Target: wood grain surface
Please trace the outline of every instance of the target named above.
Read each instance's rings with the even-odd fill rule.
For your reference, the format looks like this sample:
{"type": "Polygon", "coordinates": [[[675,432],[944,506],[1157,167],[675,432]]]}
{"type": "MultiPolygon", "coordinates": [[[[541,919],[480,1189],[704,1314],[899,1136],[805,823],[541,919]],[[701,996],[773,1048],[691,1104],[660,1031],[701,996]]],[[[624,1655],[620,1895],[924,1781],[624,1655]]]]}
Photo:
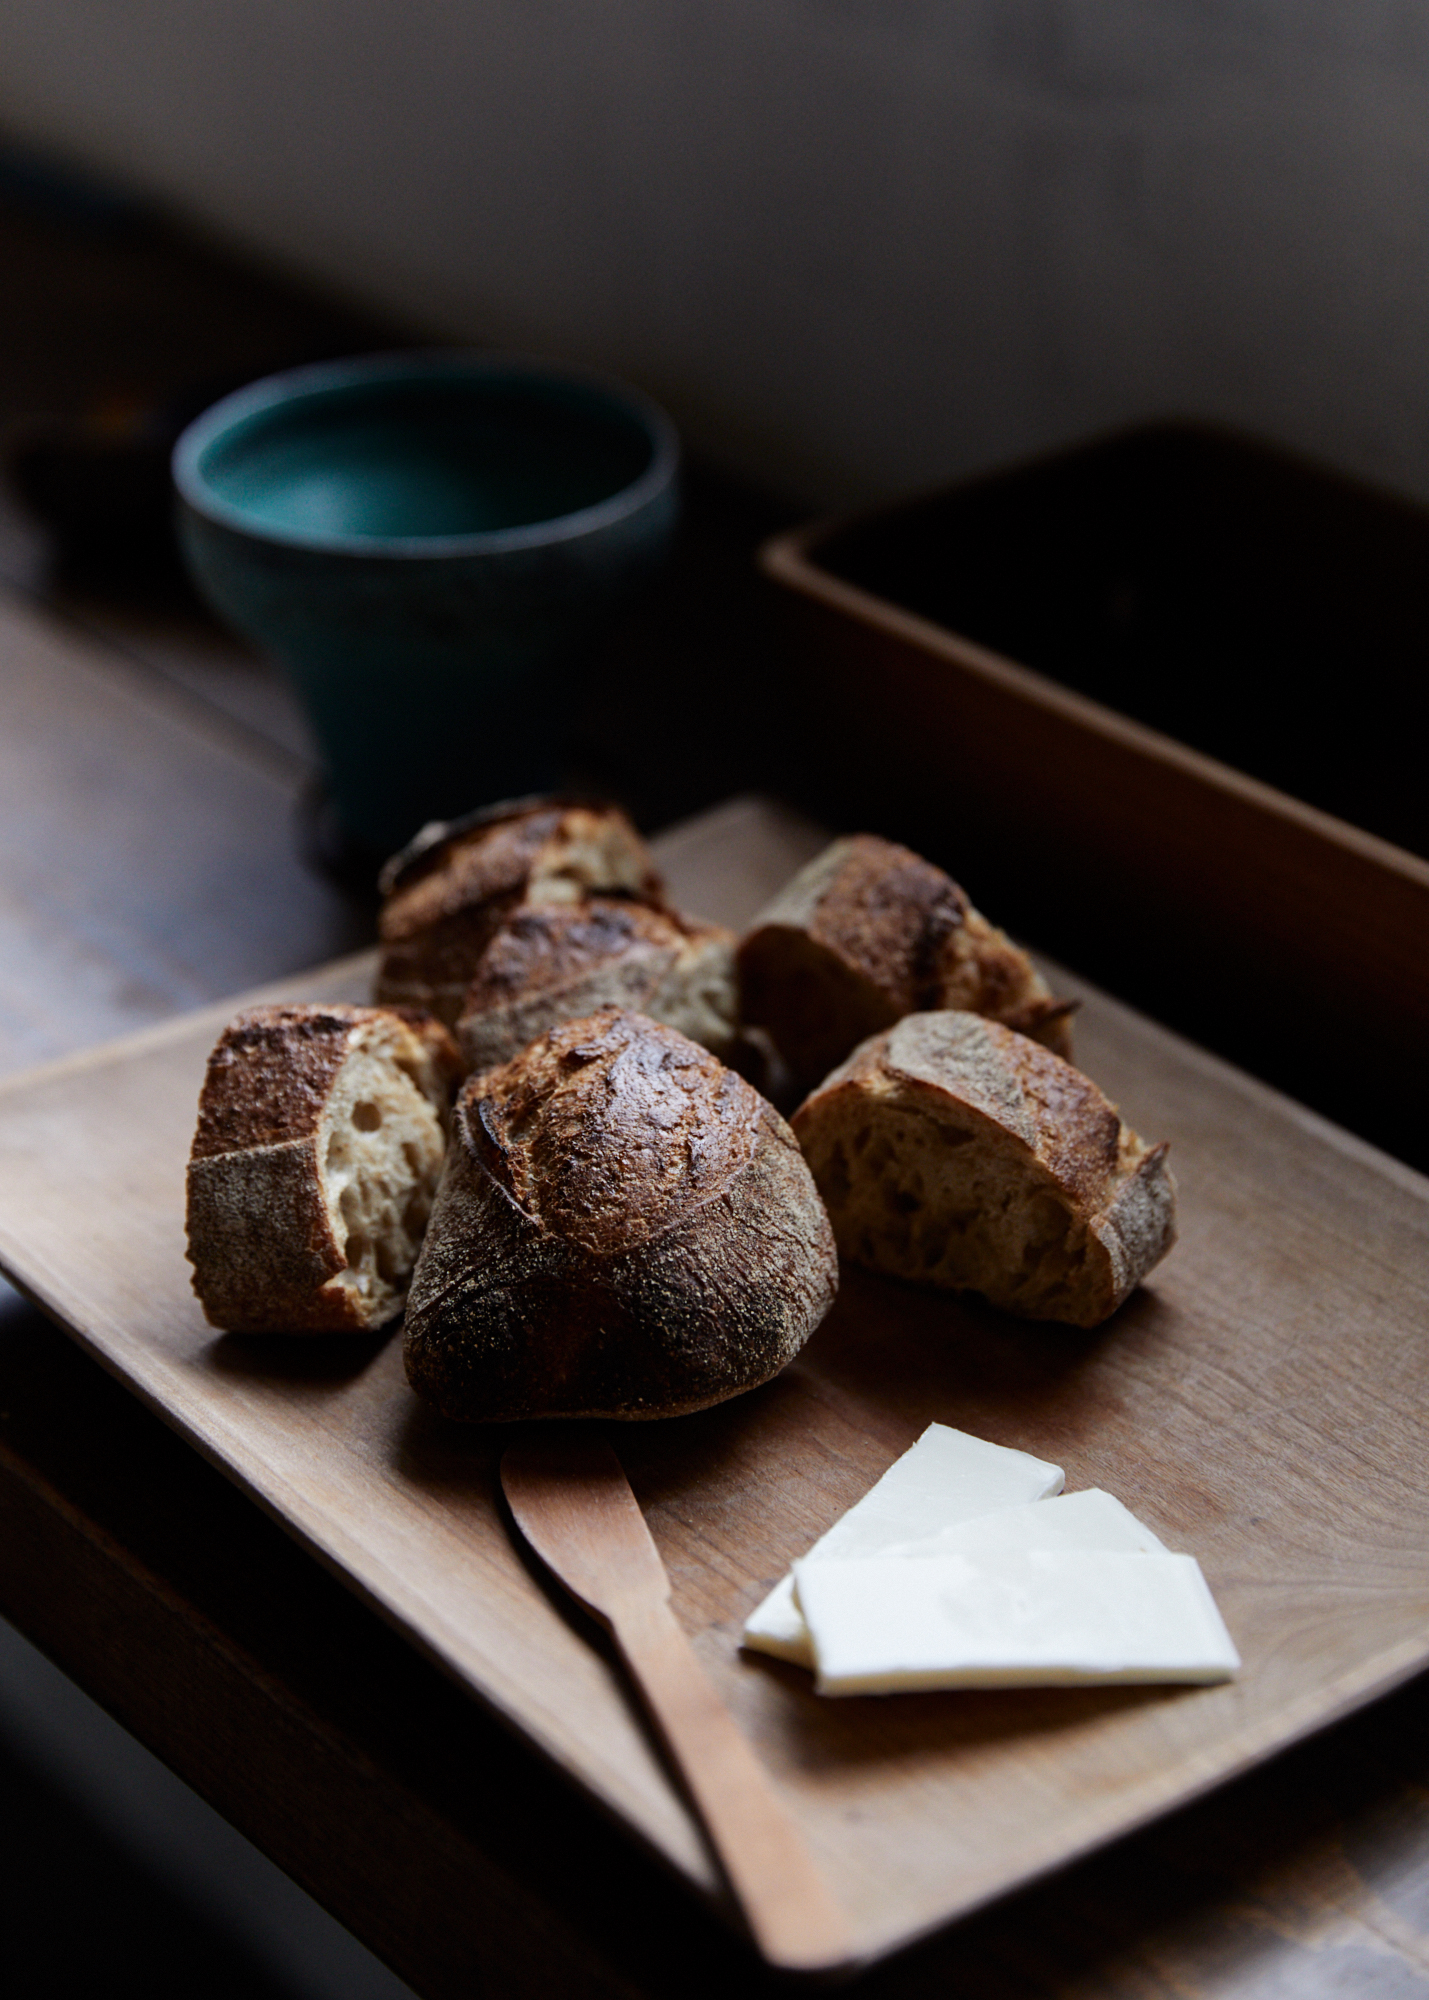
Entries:
{"type": "Polygon", "coordinates": [[[317,947],[324,956],[352,949],[368,935],[368,918],[305,867],[294,842],[295,813],[310,769],[258,734],[239,734],[217,710],[17,595],[0,589],[0,797],[6,859],[0,885],[0,1070],[37,1063],[260,979],[299,970],[317,947]]]}
{"type": "MultiPolygon", "coordinates": [[[[766,1389],[698,1417],[622,1430],[621,1451],[673,1581],[675,1607],[713,1681],[761,1755],[870,1957],[883,1953],[1183,1801],[1402,1680],[1429,1656],[1429,1501],[1424,1492],[1429,1191],[1422,1180],[1097,993],[1087,990],[1078,1026],[1078,1057],[1146,1136],[1170,1138],[1182,1195],[1183,1241],[1150,1285],[1095,1334],[1022,1327],[980,1308],[849,1272],[837,1307],[798,1362],[766,1389]],[[1203,1565],[1247,1664],[1231,1686],[1200,1690],[1068,1690],[819,1702],[798,1670],[738,1653],[741,1618],[777,1576],[934,1419],[1062,1462],[1071,1487],[1104,1485],[1203,1565]]],[[[189,1296],[182,1254],[182,1174],[203,1060],[227,1004],[11,1083],[0,1094],[0,1259],[25,1289],[401,1629],[705,1890],[714,1878],[701,1842],[610,1665],[519,1560],[495,1502],[496,1433],[456,1430],[419,1409],[404,1386],[395,1342],[322,1352],[214,1336],[189,1296]]],[[[661,856],[675,880],[723,885],[724,904],[703,913],[738,921],[810,846],[811,831],[740,806],[686,832],[661,856]]],[[[362,958],[282,987],[318,999],[361,993],[362,958]]]]}

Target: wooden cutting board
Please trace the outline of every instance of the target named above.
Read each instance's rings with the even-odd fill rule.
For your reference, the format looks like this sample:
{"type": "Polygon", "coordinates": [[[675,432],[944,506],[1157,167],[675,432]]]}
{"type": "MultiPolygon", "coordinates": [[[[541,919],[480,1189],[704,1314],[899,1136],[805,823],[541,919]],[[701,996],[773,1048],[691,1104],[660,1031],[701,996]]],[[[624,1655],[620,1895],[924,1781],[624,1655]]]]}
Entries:
{"type": "MultiPolygon", "coordinates": [[[[764,1760],[872,1958],[1191,1797],[1404,1679],[1429,1658],[1429,1183],[1055,968],[1057,989],[1082,994],[1078,1057],[1146,1137],[1169,1138],[1181,1192],[1182,1240],[1148,1286],[1096,1332],[1019,1325],[990,1311],[849,1270],[834,1312],[793,1367],[763,1390],[691,1419],[617,1428],[615,1438],[673,1579],[676,1607],[711,1675],[764,1760]],[[1212,1689],[1056,1690],[819,1700],[800,1670],[737,1650],[741,1619],[785,1569],[935,1419],[1062,1463],[1069,1488],[1103,1485],[1203,1567],[1246,1662],[1237,1682],[1212,1689]]],[[[183,1174],[204,1058],[237,999],[0,1086],[0,1268],[422,1649],[505,1717],[706,1893],[716,1894],[712,1864],[605,1651],[527,1567],[504,1526],[494,1476],[502,1435],[448,1426],[417,1405],[402,1379],[398,1340],[287,1345],[215,1335],[192,1301],[183,1254],[183,1174]]],[[[656,843],[678,901],[737,924],[820,842],[816,829],[776,810],[743,801],[656,843]]],[[[371,970],[365,955],[268,989],[268,997],[365,998],[371,970]]]]}

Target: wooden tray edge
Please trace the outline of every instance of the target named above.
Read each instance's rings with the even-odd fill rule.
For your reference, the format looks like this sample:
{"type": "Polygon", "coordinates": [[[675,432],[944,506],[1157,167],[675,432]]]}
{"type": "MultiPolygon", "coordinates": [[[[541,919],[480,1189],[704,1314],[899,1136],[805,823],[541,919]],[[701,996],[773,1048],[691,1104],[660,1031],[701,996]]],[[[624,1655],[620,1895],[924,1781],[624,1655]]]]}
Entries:
{"type": "Polygon", "coordinates": [[[1429,861],[1184,744],[995,651],[845,581],[819,566],[811,552],[845,522],[828,518],[773,537],[760,548],[757,559],[761,572],[777,585],[928,652],[1025,701],[1154,762],[1160,762],[1245,806],[1282,820],[1429,893],[1429,861]]]}

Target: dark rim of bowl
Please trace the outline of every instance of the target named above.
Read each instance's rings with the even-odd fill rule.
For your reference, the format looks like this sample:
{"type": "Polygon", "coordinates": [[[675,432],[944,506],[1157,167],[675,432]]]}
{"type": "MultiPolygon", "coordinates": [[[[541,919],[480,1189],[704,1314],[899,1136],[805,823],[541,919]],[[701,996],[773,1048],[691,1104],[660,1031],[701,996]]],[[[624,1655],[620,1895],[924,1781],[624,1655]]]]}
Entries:
{"type": "Polygon", "coordinates": [[[195,514],[255,541],[319,553],[349,556],[425,558],[504,553],[567,542],[630,518],[671,484],[679,467],[680,449],[677,429],[664,411],[641,391],[585,370],[479,351],[449,350],[379,354],[315,363],[262,378],[222,398],[189,424],[175,444],[170,465],[179,497],[195,514]],[[257,525],[249,514],[211,492],[201,470],[202,453],[235,424],[313,392],[340,387],[440,375],[499,377],[536,386],[577,387],[595,392],[642,426],[652,442],[651,462],[635,481],[591,506],[545,520],[509,528],[452,535],[384,536],[304,533],[257,525]]]}

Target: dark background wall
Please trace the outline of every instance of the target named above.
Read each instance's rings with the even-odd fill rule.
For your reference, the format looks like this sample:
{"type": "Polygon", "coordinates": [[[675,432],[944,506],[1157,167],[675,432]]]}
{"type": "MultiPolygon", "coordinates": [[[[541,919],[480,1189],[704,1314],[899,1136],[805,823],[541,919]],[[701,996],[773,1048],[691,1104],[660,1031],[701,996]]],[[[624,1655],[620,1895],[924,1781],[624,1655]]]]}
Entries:
{"type": "Polygon", "coordinates": [[[1147,414],[1171,411],[1229,420],[1424,497],[1429,485],[1429,13],[1415,0],[667,0],[328,0],[319,8],[274,0],[0,0],[0,125],[125,179],[189,217],[432,331],[575,357],[634,377],[667,401],[692,437],[740,468],[821,501],[903,490],[1147,414]]]}

